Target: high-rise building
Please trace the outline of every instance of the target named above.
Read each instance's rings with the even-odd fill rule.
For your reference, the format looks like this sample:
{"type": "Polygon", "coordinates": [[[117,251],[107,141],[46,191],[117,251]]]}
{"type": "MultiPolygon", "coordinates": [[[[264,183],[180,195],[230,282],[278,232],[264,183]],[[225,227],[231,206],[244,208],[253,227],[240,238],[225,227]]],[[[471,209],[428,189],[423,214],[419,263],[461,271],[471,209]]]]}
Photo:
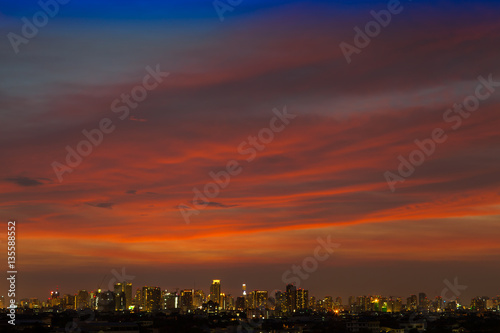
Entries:
{"type": "Polygon", "coordinates": [[[161,289],[158,287],[154,287],[144,286],[142,289],[142,310],[148,312],[157,311],[161,309],[161,300],[162,296],[161,289]]]}
{"type": "Polygon", "coordinates": [[[256,291],[251,291],[247,294],[246,309],[254,309],[255,307],[255,301],[256,295],[255,297],[256,291]]]}
{"type": "Polygon", "coordinates": [[[114,297],[114,293],[111,291],[100,292],[100,288],[98,291],[97,298],[97,307],[99,311],[106,312],[110,312],[114,311],[115,307],[114,297]]]}
{"type": "Polygon", "coordinates": [[[247,292],[246,291],[246,284],[242,284],[242,295],[245,296],[246,296],[247,292]]]}
{"type": "Polygon", "coordinates": [[[267,307],[268,295],[268,291],[256,290],[253,292],[253,308],[256,309],[266,309],[267,307]]]}
{"type": "Polygon", "coordinates": [[[308,309],[308,291],[304,289],[300,288],[299,287],[296,291],[296,308],[297,310],[301,310],[308,309]]]}
{"type": "Polygon", "coordinates": [[[89,302],[90,300],[89,293],[85,290],[79,290],[76,297],[76,309],[78,309],[78,310],[90,308],[89,302]]]}
{"type": "Polygon", "coordinates": [[[122,283],[118,283],[114,285],[115,305],[115,311],[122,311],[126,309],[125,306],[125,295],[123,285],[122,283]]]}
{"type": "Polygon", "coordinates": [[[332,296],[326,296],[323,301],[322,304],[322,308],[325,310],[329,311],[333,310],[333,305],[334,305],[332,296]]]}
{"type": "Polygon", "coordinates": [[[89,294],[89,303],[90,309],[95,310],[97,310],[97,292],[95,291],[91,291],[89,294]]]}
{"type": "Polygon", "coordinates": [[[401,310],[401,298],[395,298],[391,296],[387,301],[387,312],[393,313],[396,312],[400,312],[401,310]]]}
{"type": "Polygon", "coordinates": [[[203,303],[205,302],[205,295],[203,291],[204,290],[195,290],[193,298],[193,307],[196,308],[201,308],[203,303]]]}
{"type": "Polygon", "coordinates": [[[428,308],[428,301],[427,297],[425,293],[421,292],[418,296],[418,307],[423,310],[428,308]]]}
{"type": "Polygon", "coordinates": [[[137,287],[135,295],[133,299],[132,304],[133,305],[135,310],[141,310],[143,302],[142,301],[142,289],[137,287]]]}
{"type": "Polygon", "coordinates": [[[221,293],[221,299],[223,299],[223,309],[228,310],[234,310],[235,306],[235,302],[234,297],[231,296],[231,294],[226,295],[223,293],[221,293]]]}
{"type": "Polygon", "coordinates": [[[74,310],[75,308],[75,295],[66,294],[63,298],[63,308],[69,310],[74,310]]]}
{"type": "Polygon", "coordinates": [[[245,304],[245,297],[243,296],[238,296],[235,303],[235,309],[238,311],[244,311],[246,309],[245,304]]]}
{"type": "Polygon", "coordinates": [[[433,310],[436,311],[442,311],[444,308],[443,298],[441,296],[437,296],[434,303],[433,310]]]}
{"type": "Polygon", "coordinates": [[[470,303],[470,309],[476,311],[481,311],[485,310],[486,306],[486,300],[489,298],[487,297],[476,297],[472,299],[470,303]]]}
{"type": "Polygon", "coordinates": [[[225,310],[226,308],[226,297],[225,293],[221,293],[220,295],[220,299],[219,308],[221,310],[225,310]]]}
{"type": "Polygon", "coordinates": [[[210,300],[213,302],[218,304],[220,309],[221,303],[220,295],[221,293],[221,284],[220,280],[213,280],[212,284],[210,288],[210,300]]]}
{"type": "Polygon", "coordinates": [[[411,295],[411,296],[407,298],[407,306],[408,310],[416,310],[417,308],[417,296],[415,295],[411,295]]]}
{"type": "Polygon", "coordinates": [[[309,299],[309,309],[314,310],[312,311],[316,311],[317,309],[316,304],[317,306],[316,298],[313,296],[312,295],[309,299]]]}
{"type": "Polygon", "coordinates": [[[180,296],[180,305],[181,309],[185,314],[193,309],[193,297],[194,291],[191,289],[185,289],[181,291],[180,296]]]}
{"type": "MultiPolygon", "coordinates": [[[[41,308],[41,302],[36,298],[30,298],[29,301],[29,308],[32,309],[37,309],[41,308]]],[[[63,308],[65,308],[64,306],[63,308]]]]}
{"type": "Polygon", "coordinates": [[[361,312],[365,311],[372,310],[372,304],[371,302],[372,298],[367,296],[359,296],[355,298],[357,299],[356,300],[354,305],[351,309],[351,311],[357,312],[361,312]]]}
{"type": "Polygon", "coordinates": [[[62,301],[60,297],[59,291],[55,290],[57,291],[51,291],[51,296],[48,303],[49,303],[51,307],[58,307],[61,305],[61,301],[62,301]]]}
{"type": "Polygon", "coordinates": [[[286,293],[285,293],[281,291],[276,291],[275,294],[275,312],[279,315],[285,313],[287,308],[286,293]]]}
{"type": "Polygon", "coordinates": [[[296,295],[297,287],[292,284],[288,284],[286,287],[286,308],[288,313],[293,313],[296,309],[296,295]]]}
{"type": "Polygon", "coordinates": [[[180,304],[178,295],[175,293],[169,292],[165,290],[163,293],[162,298],[162,309],[165,310],[171,310],[179,308],[180,304]]]}
{"type": "Polygon", "coordinates": [[[132,300],[133,296],[132,295],[133,291],[132,287],[132,283],[124,283],[124,290],[123,290],[125,294],[125,305],[126,309],[129,309],[132,305],[132,300]]]}
{"type": "Polygon", "coordinates": [[[252,309],[253,307],[253,292],[249,292],[245,297],[245,309],[252,309]]]}
{"type": "Polygon", "coordinates": [[[114,285],[115,303],[115,310],[118,311],[128,310],[132,304],[132,285],[133,284],[124,282],[125,283],[117,283],[114,285]]]}
{"type": "Polygon", "coordinates": [[[356,297],[352,296],[349,296],[348,303],[349,307],[349,311],[354,312],[357,310],[356,307],[357,303],[356,301],[356,297]]]}

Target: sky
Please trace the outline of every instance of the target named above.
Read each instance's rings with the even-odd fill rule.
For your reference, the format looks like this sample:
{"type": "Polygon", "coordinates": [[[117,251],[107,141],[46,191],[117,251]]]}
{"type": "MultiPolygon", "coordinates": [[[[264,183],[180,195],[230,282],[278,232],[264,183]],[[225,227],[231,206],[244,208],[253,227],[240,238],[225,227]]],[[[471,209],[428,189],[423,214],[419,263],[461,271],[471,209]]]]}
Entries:
{"type": "MultiPolygon", "coordinates": [[[[432,297],[441,295],[456,278],[462,286],[459,299],[499,294],[500,229],[500,136],[499,3],[494,1],[401,1],[397,7],[393,1],[235,1],[164,1],[62,1],[46,16],[37,1],[1,1],[0,6],[0,178],[0,214],[5,226],[10,219],[16,219],[17,298],[36,297],[45,300],[56,287],[62,294],[109,287],[123,271],[135,287],[154,284],[165,289],[203,288],[207,293],[212,279],[221,279],[222,291],[239,296],[242,282],[250,289],[285,289],[284,275],[295,265],[314,262],[298,283],[316,297],[379,294],[405,297],[423,291],[432,297]],[[337,244],[325,260],[313,260],[319,239],[337,244]],[[392,7],[390,20],[366,38],[366,26],[392,7]],[[454,105],[468,102],[475,111],[453,111],[454,105]],[[218,181],[224,186],[216,185],[212,175],[227,174],[228,164],[233,174],[218,181]],[[36,33],[23,25],[39,21],[36,33]],[[84,133],[95,133],[91,144],[84,133]],[[86,154],[69,157],[77,149],[86,154]],[[139,100],[126,102],[132,93],[139,100]]],[[[7,261],[5,235],[0,260],[7,261]]],[[[2,282],[3,295],[8,286],[2,282]]]]}

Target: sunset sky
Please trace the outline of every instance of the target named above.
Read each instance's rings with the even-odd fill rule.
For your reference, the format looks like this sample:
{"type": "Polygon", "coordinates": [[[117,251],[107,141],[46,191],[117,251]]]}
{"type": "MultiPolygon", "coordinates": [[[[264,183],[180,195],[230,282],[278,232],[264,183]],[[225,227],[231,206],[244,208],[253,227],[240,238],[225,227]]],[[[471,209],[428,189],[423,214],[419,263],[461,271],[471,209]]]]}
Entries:
{"type": "MultiPolygon", "coordinates": [[[[500,84],[470,117],[451,122],[444,119],[447,110],[477,92],[480,76],[500,83],[500,3],[496,1],[401,1],[401,11],[348,63],[339,45],[343,42],[354,45],[355,27],[364,28],[373,18],[370,12],[388,9],[387,1],[242,1],[220,19],[212,1],[69,1],[15,52],[7,34],[22,34],[23,21],[41,10],[36,1],[0,1],[0,87],[1,159],[0,200],[2,220],[17,220],[18,296],[46,299],[57,286],[62,294],[107,287],[114,269],[134,276],[133,286],[158,285],[165,289],[197,287],[208,291],[212,279],[222,279],[222,292],[239,295],[242,282],[250,289],[285,289],[281,274],[314,253],[318,236],[341,245],[301,285],[317,297],[381,294],[405,297],[422,291],[433,297],[442,293],[445,279],[468,286],[460,297],[468,304],[470,297],[500,295],[500,113],[500,84]],[[417,147],[414,141],[427,139],[440,127],[448,138],[408,177],[391,191],[385,177],[387,170],[397,175],[400,155],[407,159],[417,147]],[[59,182],[53,162],[65,164],[67,150],[86,138],[81,132],[94,130],[107,117],[115,128],[59,182]],[[125,118],[113,110],[114,101],[143,83],[148,69],[169,72],[125,118]],[[241,154],[241,145],[270,125],[271,119],[284,110],[295,116],[249,161],[250,154],[241,154]],[[193,200],[193,188],[202,189],[233,159],[242,169],[219,194],[205,202],[193,200]],[[207,206],[185,223],[179,207],[207,206]]],[[[6,253],[2,250],[0,260],[6,262],[6,253]]]]}

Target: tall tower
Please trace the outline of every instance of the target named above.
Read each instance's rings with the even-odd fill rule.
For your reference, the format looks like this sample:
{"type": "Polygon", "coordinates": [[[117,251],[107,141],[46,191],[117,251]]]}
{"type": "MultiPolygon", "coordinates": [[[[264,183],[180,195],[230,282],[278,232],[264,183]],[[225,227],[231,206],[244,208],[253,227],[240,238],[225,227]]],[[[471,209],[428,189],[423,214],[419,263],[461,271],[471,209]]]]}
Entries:
{"type": "Polygon", "coordinates": [[[181,310],[185,313],[190,311],[193,307],[193,296],[194,290],[192,289],[185,289],[181,291],[180,296],[181,310]]]}
{"type": "Polygon", "coordinates": [[[246,290],[246,284],[242,284],[242,295],[245,296],[247,295],[246,290]]]}
{"type": "Polygon", "coordinates": [[[124,284],[125,303],[125,308],[128,310],[132,305],[132,283],[125,283],[124,281],[123,286],[124,284]]]}
{"type": "Polygon", "coordinates": [[[128,310],[129,308],[132,304],[132,285],[133,284],[124,282],[122,283],[117,283],[114,285],[115,303],[115,311],[124,310],[128,310]]]}
{"type": "Polygon", "coordinates": [[[253,304],[253,308],[258,309],[267,309],[268,293],[267,291],[256,290],[253,295],[254,297],[253,304]]]}
{"type": "Polygon", "coordinates": [[[213,280],[212,284],[210,288],[210,300],[214,302],[219,304],[220,307],[221,305],[220,295],[221,293],[221,285],[220,280],[213,280]]]}
{"type": "Polygon", "coordinates": [[[125,310],[125,300],[124,285],[121,283],[117,283],[114,285],[115,305],[115,311],[125,310]]]}
{"type": "Polygon", "coordinates": [[[288,284],[286,287],[286,298],[287,312],[291,313],[295,311],[296,309],[296,293],[297,287],[292,284],[288,284]]]}
{"type": "Polygon", "coordinates": [[[296,309],[298,309],[303,310],[308,308],[308,290],[307,290],[300,288],[296,290],[296,309]]]}
{"type": "Polygon", "coordinates": [[[427,306],[427,297],[425,293],[421,292],[420,292],[418,296],[418,306],[422,308],[428,307],[427,306]]]}
{"type": "Polygon", "coordinates": [[[142,291],[142,309],[143,311],[152,312],[160,310],[161,306],[161,289],[158,287],[143,286],[142,291]]]}

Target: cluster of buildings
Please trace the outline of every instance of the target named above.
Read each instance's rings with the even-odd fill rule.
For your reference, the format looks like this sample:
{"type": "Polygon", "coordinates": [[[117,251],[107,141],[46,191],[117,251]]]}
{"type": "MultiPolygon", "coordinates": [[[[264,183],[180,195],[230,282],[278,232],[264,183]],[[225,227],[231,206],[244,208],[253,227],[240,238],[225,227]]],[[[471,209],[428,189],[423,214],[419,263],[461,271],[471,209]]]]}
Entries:
{"type": "MultiPolygon", "coordinates": [[[[35,298],[19,300],[18,308],[40,309],[44,311],[56,311],[89,309],[105,312],[125,311],[140,312],[179,312],[183,314],[196,313],[216,314],[233,311],[246,312],[254,316],[264,317],[275,316],[283,316],[307,311],[312,312],[359,313],[366,312],[377,312],[394,313],[407,311],[428,312],[437,312],[454,311],[465,308],[458,299],[447,301],[440,296],[430,299],[423,293],[412,295],[404,300],[400,297],[387,297],[380,295],[350,297],[345,305],[340,297],[325,296],[322,300],[309,295],[309,291],[288,283],[284,291],[275,291],[271,294],[265,290],[258,290],[248,291],[243,283],[241,294],[235,297],[222,291],[220,280],[213,280],[208,295],[202,289],[187,289],[171,291],[165,290],[155,286],[145,286],[134,291],[130,282],[116,283],[113,290],[104,291],[100,289],[93,291],[80,290],[75,294],[60,295],[58,291],[51,292],[50,298],[42,302],[35,298]]],[[[500,311],[500,296],[495,298],[483,297],[477,297],[471,300],[469,309],[475,311],[500,311]]],[[[1,298],[0,307],[5,307],[1,298]]]]}

